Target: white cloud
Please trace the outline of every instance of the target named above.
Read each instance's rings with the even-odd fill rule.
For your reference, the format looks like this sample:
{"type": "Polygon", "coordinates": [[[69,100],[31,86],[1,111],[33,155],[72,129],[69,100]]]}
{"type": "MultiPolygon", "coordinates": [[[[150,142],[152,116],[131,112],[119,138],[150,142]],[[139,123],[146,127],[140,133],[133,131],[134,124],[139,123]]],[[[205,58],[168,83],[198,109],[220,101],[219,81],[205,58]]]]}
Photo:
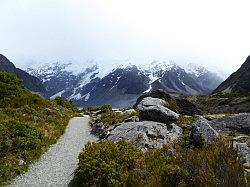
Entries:
{"type": "Polygon", "coordinates": [[[230,73],[242,64],[249,53],[250,45],[249,5],[249,1],[239,0],[235,1],[225,0],[209,0],[205,1],[195,0],[177,0],[173,1],[161,0],[35,0],[0,0],[0,52],[8,57],[19,66],[26,66],[33,62],[63,61],[72,60],[83,62],[87,59],[125,59],[129,58],[135,61],[149,61],[153,59],[167,59],[182,62],[193,62],[213,66],[218,66],[230,73]]]}

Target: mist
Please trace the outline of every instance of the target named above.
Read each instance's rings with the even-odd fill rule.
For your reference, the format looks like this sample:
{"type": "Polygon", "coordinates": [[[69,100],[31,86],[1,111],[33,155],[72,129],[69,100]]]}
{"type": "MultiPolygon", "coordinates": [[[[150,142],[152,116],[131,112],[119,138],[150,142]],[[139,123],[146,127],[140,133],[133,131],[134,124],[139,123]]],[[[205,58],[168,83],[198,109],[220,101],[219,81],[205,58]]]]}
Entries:
{"type": "Polygon", "coordinates": [[[49,0],[0,0],[0,22],[2,26],[0,30],[0,53],[6,56],[17,66],[22,68],[59,61],[66,62],[70,61],[84,66],[91,59],[102,62],[115,61],[122,63],[128,62],[135,63],[149,63],[154,60],[173,61],[177,63],[193,63],[203,65],[211,69],[216,69],[229,74],[236,70],[245,60],[250,51],[250,29],[249,20],[250,14],[248,10],[250,3],[246,1],[231,1],[225,0],[217,1],[213,0],[207,1],[192,0],[188,1],[166,1],[156,0],[152,1],[132,0],[49,0]]]}

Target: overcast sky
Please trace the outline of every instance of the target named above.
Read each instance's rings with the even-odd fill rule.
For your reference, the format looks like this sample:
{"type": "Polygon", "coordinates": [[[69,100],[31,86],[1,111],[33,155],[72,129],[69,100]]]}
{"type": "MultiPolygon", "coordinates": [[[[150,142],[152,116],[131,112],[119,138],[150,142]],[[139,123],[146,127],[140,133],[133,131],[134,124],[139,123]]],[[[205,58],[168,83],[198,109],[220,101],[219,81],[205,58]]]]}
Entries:
{"type": "Polygon", "coordinates": [[[225,72],[230,73],[240,66],[250,53],[250,10],[250,1],[236,0],[175,0],[169,1],[161,0],[0,0],[0,53],[5,55],[18,66],[25,68],[33,63],[43,63],[57,61],[71,61],[84,64],[88,59],[103,60],[117,60],[146,63],[155,59],[164,60],[172,60],[178,63],[184,63],[191,62],[205,65],[211,67],[217,67],[225,72]]]}

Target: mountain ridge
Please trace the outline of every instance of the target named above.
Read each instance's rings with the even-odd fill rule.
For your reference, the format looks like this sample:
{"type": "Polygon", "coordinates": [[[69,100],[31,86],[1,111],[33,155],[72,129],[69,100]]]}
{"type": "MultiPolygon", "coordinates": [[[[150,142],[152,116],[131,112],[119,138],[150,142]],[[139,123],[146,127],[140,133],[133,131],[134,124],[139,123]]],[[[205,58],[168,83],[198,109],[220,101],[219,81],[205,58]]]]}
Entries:
{"type": "Polygon", "coordinates": [[[213,93],[217,93],[221,92],[225,93],[238,92],[250,92],[250,54],[242,65],[237,71],[233,73],[223,82],[213,91],[213,93]]]}
{"type": "Polygon", "coordinates": [[[58,63],[45,65],[35,69],[29,68],[27,71],[41,80],[48,91],[49,95],[52,99],[58,96],[73,100],[78,106],[86,106],[106,104],[111,104],[115,107],[125,107],[132,106],[138,96],[144,93],[152,90],[161,89],[180,94],[191,95],[199,95],[208,94],[223,81],[218,75],[203,68],[198,68],[192,72],[191,70],[187,71],[175,63],[171,63],[154,61],[154,62],[147,66],[135,65],[131,63],[128,65],[114,64],[113,66],[103,67],[98,64],[90,63],[90,65],[83,67],[79,66],[77,73],[72,70],[69,63],[65,64],[58,63]]]}
{"type": "Polygon", "coordinates": [[[45,88],[40,80],[36,77],[18,68],[16,68],[14,64],[8,60],[8,58],[1,54],[0,55],[0,71],[4,71],[15,74],[18,78],[22,80],[25,87],[29,90],[42,96],[46,97],[47,95],[46,89],[45,88]]]}

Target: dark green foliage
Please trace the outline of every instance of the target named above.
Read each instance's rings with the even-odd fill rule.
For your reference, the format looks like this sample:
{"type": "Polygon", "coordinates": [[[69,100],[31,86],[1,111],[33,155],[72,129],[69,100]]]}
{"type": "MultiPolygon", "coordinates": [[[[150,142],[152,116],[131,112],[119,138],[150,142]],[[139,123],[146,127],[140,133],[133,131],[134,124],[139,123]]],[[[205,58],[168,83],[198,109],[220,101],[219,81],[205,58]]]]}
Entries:
{"type": "Polygon", "coordinates": [[[19,151],[24,149],[29,150],[38,149],[41,147],[40,143],[42,139],[42,135],[39,131],[34,128],[31,127],[26,124],[14,121],[10,123],[0,124],[0,154],[1,156],[5,156],[6,154],[15,153],[19,151]]]}
{"type": "Polygon", "coordinates": [[[101,105],[98,109],[103,111],[106,110],[104,111],[111,110],[112,110],[112,106],[107,104],[103,104],[105,105],[101,105]]]}
{"type": "Polygon", "coordinates": [[[58,96],[54,99],[54,101],[55,103],[63,107],[65,107],[69,109],[76,110],[76,107],[72,104],[74,103],[70,100],[63,99],[62,97],[58,96]]]}
{"type": "Polygon", "coordinates": [[[160,149],[159,150],[143,153],[134,149],[133,145],[122,141],[117,143],[106,141],[107,142],[102,141],[98,143],[88,144],[80,155],[78,167],[75,172],[72,184],[75,186],[246,186],[244,175],[244,168],[241,162],[238,158],[237,151],[233,149],[232,144],[226,141],[219,140],[213,144],[205,146],[201,148],[184,148],[177,144],[167,145],[160,149]]]}
{"type": "Polygon", "coordinates": [[[100,110],[103,111],[107,111],[112,110],[112,106],[108,104],[104,104],[100,106],[92,106],[88,107],[85,109],[83,110],[86,111],[91,112],[100,110]]]}
{"type": "Polygon", "coordinates": [[[137,151],[133,145],[125,142],[126,141],[121,141],[116,143],[109,141],[102,141],[98,143],[89,144],[86,145],[84,151],[80,154],[79,159],[80,162],[78,167],[75,172],[74,178],[72,182],[73,186],[123,186],[126,182],[130,171],[136,168],[136,160],[143,154],[139,151],[137,151]]]}
{"type": "Polygon", "coordinates": [[[20,80],[18,79],[17,78],[14,74],[10,74],[5,72],[0,72],[0,107],[6,107],[10,102],[11,104],[12,99],[20,95],[21,91],[22,91],[23,87],[20,80]]]}

